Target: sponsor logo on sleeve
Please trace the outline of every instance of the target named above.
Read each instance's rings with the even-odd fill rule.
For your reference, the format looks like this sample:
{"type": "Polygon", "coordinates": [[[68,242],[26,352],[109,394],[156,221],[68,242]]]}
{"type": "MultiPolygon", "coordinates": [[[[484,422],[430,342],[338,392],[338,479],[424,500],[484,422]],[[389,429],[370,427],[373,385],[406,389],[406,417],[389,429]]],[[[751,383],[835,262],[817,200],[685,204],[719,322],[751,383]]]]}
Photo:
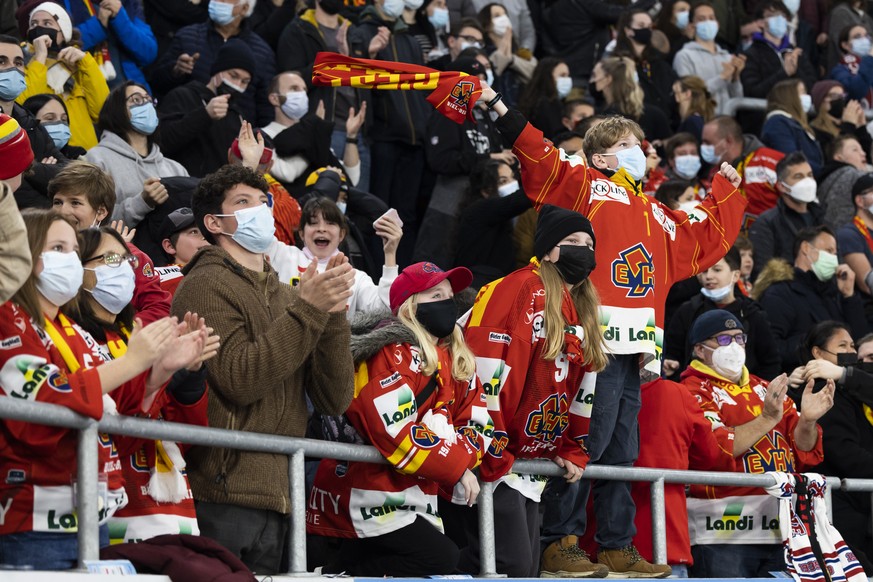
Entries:
{"type": "Polygon", "coordinates": [[[668,217],[660,205],[653,202],[651,204],[653,217],[663,229],[670,237],[671,241],[675,241],[676,235],[676,226],[675,221],[668,217]]]}
{"type": "Polygon", "coordinates": [[[511,369],[504,360],[495,358],[476,357],[477,373],[482,384],[489,410],[499,410],[499,398],[500,392],[507,379],[511,369]]]}
{"type": "Polygon", "coordinates": [[[383,422],[385,429],[392,438],[397,437],[405,426],[415,421],[417,416],[417,407],[413,392],[407,384],[403,383],[400,387],[375,398],[373,402],[379,415],[383,422]]]}
{"type": "Polygon", "coordinates": [[[509,345],[511,343],[512,339],[509,334],[504,334],[490,331],[488,341],[494,343],[500,343],[509,345]]]}
{"type": "Polygon", "coordinates": [[[73,391],[65,374],[54,365],[41,358],[25,355],[9,358],[0,369],[0,383],[4,388],[9,396],[27,400],[36,400],[42,387],[47,384],[55,391],[66,393],[73,391]]]}
{"type": "Polygon", "coordinates": [[[397,382],[401,379],[399,372],[395,372],[390,376],[380,381],[380,387],[385,388],[397,382]]]}
{"type": "Polygon", "coordinates": [[[7,338],[0,341],[0,349],[7,350],[19,348],[22,346],[22,341],[20,336],[12,336],[14,337],[7,338]]]}
{"type": "Polygon", "coordinates": [[[627,191],[622,187],[608,180],[602,179],[596,179],[591,184],[591,189],[590,202],[599,201],[618,202],[630,206],[630,200],[627,191]]]}

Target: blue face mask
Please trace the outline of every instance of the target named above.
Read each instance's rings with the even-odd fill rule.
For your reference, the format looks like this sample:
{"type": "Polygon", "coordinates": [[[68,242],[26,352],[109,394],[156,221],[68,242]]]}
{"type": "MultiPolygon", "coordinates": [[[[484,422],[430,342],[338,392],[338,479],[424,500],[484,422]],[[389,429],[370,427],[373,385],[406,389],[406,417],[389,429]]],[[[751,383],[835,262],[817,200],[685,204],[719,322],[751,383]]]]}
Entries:
{"type": "Polygon", "coordinates": [[[706,21],[702,21],[695,23],[695,32],[698,39],[707,42],[713,41],[716,37],[719,29],[719,23],[715,20],[708,20],[706,21]]]}
{"type": "Polygon", "coordinates": [[[25,75],[18,69],[14,67],[0,71],[0,100],[7,101],[14,101],[26,88],[25,75]]]}
{"type": "Polygon", "coordinates": [[[492,69],[486,69],[486,81],[489,86],[492,87],[494,86],[494,80],[495,82],[494,74],[492,69]]]}
{"type": "Polygon", "coordinates": [[[233,21],[235,17],[233,14],[234,5],[214,0],[210,0],[208,8],[208,14],[210,19],[218,25],[226,25],[233,21]]]}
{"type": "Polygon", "coordinates": [[[61,149],[67,145],[71,136],[71,133],[69,125],[61,121],[44,123],[42,125],[52,139],[55,145],[59,149],[61,149]]]}
{"type": "Polygon", "coordinates": [[[871,45],[871,41],[870,37],[865,36],[863,37],[857,38],[850,40],[851,53],[860,58],[870,55],[871,45]]]}
{"type": "Polygon", "coordinates": [[[689,11],[687,10],[676,13],[676,25],[680,30],[684,30],[688,26],[689,22],[689,11]]]}
{"type": "Polygon", "coordinates": [[[681,155],[674,157],[675,169],[678,175],[686,179],[691,179],[695,178],[700,170],[702,164],[700,158],[696,155],[681,155]]]}
{"type": "Polygon", "coordinates": [[[435,29],[440,30],[445,29],[449,21],[449,11],[446,9],[437,7],[428,18],[431,24],[435,29]]]}
{"type": "Polygon", "coordinates": [[[404,0],[385,0],[382,6],[382,10],[387,17],[395,19],[398,18],[402,15],[404,6],[404,0]]]}
{"type": "Polygon", "coordinates": [[[716,149],[715,145],[711,144],[701,144],[700,151],[702,159],[708,164],[712,165],[716,164],[721,160],[721,156],[716,153],[716,149]]]}
{"type": "Polygon", "coordinates": [[[275,226],[274,220],[271,210],[265,203],[259,206],[236,211],[232,214],[218,214],[214,216],[223,217],[235,216],[237,223],[237,230],[232,235],[222,232],[225,236],[229,236],[243,248],[249,252],[258,254],[266,252],[274,240],[275,226]]]}
{"type": "Polygon", "coordinates": [[[779,15],[768,17],[766,20],[768,32],[772,36],[781,39],[787,34],[788,24],[787,20],[784,15],[779,14],[779,15]]]}
{"type": "Polygon", "coordinates": [[[618,168],[624,168],[630,177],[637,181],[641,180],[644,177],[646,169],[646,156],[640,146],[635,146],[613,153],[605,153],[600,155],[612,155],[616,157],[618,162],[618,168]]]}
{"type": "Polygon", "coordinates": [[[573,82],[571,77],[560,77],[556,79],[556,88],[559,98],[564,99],[571,91],[573,86],[573,82]]]}
{"type": "Polygon", "coordinates": [[[154,105],[151,103],[145,103],[130,109],[130,118],[132,127],[137,131],[146,135],[152,135],[158,126],[158,119],[154,105]]]}

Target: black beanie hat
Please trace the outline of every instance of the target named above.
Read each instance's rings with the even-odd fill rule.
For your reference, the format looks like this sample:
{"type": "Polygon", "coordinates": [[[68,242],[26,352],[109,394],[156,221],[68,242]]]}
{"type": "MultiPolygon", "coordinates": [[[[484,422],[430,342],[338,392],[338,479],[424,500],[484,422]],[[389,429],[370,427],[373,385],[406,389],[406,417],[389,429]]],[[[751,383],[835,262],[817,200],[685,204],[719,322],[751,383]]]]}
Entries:
{"type": "Polygon", "coordinates": [[[851,190],[852,198],[856,196],[860,195],[873,189],[873,174],[869,173],[860,176],[854,183],[851,190]]]}
{"type": "Polygon", "coordinates": [[[596,240],[592,226],[589,220],[581,214],[576,212],[552,205],[544,205],[539,211],[534,242],[534,254],[539,261],[563,239],[574,232],[582,231],[588,233],[596,246],[596,240]]]}
{"type": "Polygon", "coordinates": [[[229,39],[218,51],[210,71],[211,76],[224,71],[237,68],[247,71],[253,78],[255,74],[255,62],[251,51],[247,44],[241,40],[237,39],[229,39]]]}

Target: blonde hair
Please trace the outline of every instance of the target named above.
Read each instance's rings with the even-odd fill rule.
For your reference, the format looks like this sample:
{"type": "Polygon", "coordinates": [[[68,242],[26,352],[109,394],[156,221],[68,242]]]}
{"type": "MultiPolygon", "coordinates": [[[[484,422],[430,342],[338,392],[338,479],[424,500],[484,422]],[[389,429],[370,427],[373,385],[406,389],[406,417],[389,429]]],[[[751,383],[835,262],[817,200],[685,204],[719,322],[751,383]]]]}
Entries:
{"type": "Polygon", "coordinates": [[[678,82],[683,91],[691,91],[691,100],[688,111],[688,115],[695,114],[699,114],[707,122],[715,117],[715,108],[716,102],[712,97],[704,81],[699,77],[691,75],[687,75],[680,78],[678,82]]]}
{"type": "Polygon", "coordinates": [[[595,126],[591,127],[586,133],[583,142],[583,151],[588,158],[589,164],[593,164],[592,155],[597,154],[602,154],[628,134],[634,135],[641,143],[645,137],[639,124],[632,120],[621,116],[613,116],[605,119],[595,126]]]}
{"type": "MultiPolygon", "coordinates": [[[[599,310],[600,302],[597,292],[590,280],[590,278],[572,287],[569,292],[580,319],[584,334],[583,342],[585,361],[591,371],[598,372],[607,366],[607,357],[600,324],[599,310]]],[[[542,357],[547,360],[555,360],[564,348],[566,323],[562,310],[564,280],[556,266],[551,261],[542,261],[537,271],[545,290],[545,303],[544,318],[546,341],[546,347],[542,357]]]]}
{"type": "MultiPolygon", "coordinates": [[[[398,308],[398,319],[412,331],[422,353],[423,367],[421,371],[426,375],[432,375],[437,371],[438,357],[436,347],[431,338],[433,337],[418,320],[415,314],[418,303],[417,294],[413,294],[398,308]]],[[[475,373],[475,357],[467,345],[462,332],[458,325],[454,325],[450,339],[441,340],[448,348],[452,358],[452,378],[461,381],[470,381],[475,373]]]]}
{"type": "Polygon", "coordinates": [[[644,94],[638,83],[634,81],[633,74],[637,71],[634,61],[627,57],[612,57],[602,58],[600,64],[605,74],[612,77],[612,83],[608,89],[612,103],[621,113],[635,120],[639,120],[643,113],[644,107],[644,94]]]}
{"type": "Polygon", "coordinates": [[[806,132],[813,133],[809,125],[807,114],[803,109],[798,91],[798,88],[803,82],[797,79],[786,79],[775,84],[768,94],[767,99],[767,113],[774,111],[782,111],[789,114],[792,118],[799,122],[806,132]]]}

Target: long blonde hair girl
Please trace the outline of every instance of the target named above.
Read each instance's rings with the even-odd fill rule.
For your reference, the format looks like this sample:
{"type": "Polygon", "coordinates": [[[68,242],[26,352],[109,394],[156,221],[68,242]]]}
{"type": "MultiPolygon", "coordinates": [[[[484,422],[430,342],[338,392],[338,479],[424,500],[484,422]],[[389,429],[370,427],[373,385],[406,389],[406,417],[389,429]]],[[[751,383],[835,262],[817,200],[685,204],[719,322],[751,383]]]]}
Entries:
{"type": "MultiPolygon", "coordinates": [[[[583,344],[585,360],[591,371],[600,371],[607,366],[607,357],[601,329],[599,312],[600,302],[598,294],[589,278],[571,287],[569,292],[578,314],[584,333],[583,344]]],[[[545,289],[545,303],[544,318],[546,341],[546,348],[543,353],[543,358],[547,360],[555,360],[564,348],[566,322],[562,312],[563,290],[566,284],[556,266],[551,261],[541,261],[537,271],[545,289]]]]}
{"type": "Polygon", "coordinates": [[[614,105],[622,114],[635,120],[639,120],[643,113],[644,107],[644,93],[634,78],[636,66],[633,60],[627,57],[607,57],[599,61],[604,73],[612,78],[612,82],[607,89],[610,105],[614,105]]]}
{"type": "MultiPolygon", "coordinates": [[[[429,376],[436,372],[438,361],[436,346],[432,341],[432,337],[418,320],[416,316],[418,294],[413,294],[399,307],[397,315],[399,320],[411,330],[416,337],[417,345],[421,349],[423,361],[422,373],[429,376]]],[[[452,357],[452,377],[459,381],[470,381],[475,373],[475,357],[465,342],[464,336],[459,326],[455,324],[451,337],[441,340],[448,349],[452,357]]]]}

